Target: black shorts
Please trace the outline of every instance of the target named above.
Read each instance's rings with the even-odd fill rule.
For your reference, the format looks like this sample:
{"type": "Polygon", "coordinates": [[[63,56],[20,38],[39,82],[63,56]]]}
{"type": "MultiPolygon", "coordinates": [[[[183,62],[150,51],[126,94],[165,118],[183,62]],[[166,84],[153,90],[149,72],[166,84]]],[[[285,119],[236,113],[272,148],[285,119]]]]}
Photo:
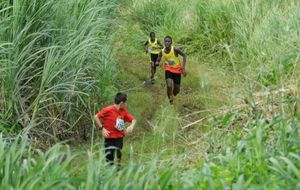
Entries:
{"type": "Polygon", "coordinates": [[[158,54],[151,54],[153,53],[150,54],[151,62],[156,62],[158,57],[158,54]]]}
{"type": "Polygon", "coordinates": [[[107,161],[112,163],[116,155],[117,159],[121,160],[121,155],[122,157],[121,151],[123,147],[123,138],[105,138],[104,141],[104,145],[105,149],[106,159],[107,161]]]}
{"type": "Polygon", "coordinates": [[[174,82],[174,84],[178,84],[179,85],[181,81],[181,74],[173,73],[169,71],[165,71],[165,79],[172,79],[174,82]]]}

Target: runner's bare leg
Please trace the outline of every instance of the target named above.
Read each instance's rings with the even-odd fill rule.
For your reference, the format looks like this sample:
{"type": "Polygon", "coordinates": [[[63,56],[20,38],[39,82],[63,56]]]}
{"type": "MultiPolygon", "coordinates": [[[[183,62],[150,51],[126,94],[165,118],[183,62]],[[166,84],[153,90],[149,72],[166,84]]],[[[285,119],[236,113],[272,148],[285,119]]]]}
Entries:
{"type": "Polygon", "coordinates": [[[171,104],[173,101],[173,93],[174,83],[172,79],[168,78],[167,80],[166,78],[167,90],[167,95],[171,104]]]}
{"type": "Polygon", "coordinates": [[[176,96],[180,91],[180,84],[174,84],[173,95],[176,96]]]}

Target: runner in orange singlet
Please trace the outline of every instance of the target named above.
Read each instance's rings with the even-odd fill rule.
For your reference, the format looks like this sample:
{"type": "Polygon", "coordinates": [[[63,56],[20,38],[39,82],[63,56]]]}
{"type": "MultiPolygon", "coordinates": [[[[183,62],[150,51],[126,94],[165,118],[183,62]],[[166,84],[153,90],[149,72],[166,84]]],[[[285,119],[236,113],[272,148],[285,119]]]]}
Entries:
{"type": "Polygon", "coordinates": [[[162,49],[157,59],[157,63],[155,64],[159,64],[159,63],[163,57],[164,62],[163,64],[165,72],[165,76],[167,87],[167,95],[171,104],[173,103],[173,96],[176,96],[180,91],[181,74],[184,76],[186,76],[185,66],[186,64],[187,55],[181,50],[172,46],[172,39],[170,36],[166,36],[164,39],[165,48],[162,49]],[[182,64],[178,55],[182,56],[182,64]]]}

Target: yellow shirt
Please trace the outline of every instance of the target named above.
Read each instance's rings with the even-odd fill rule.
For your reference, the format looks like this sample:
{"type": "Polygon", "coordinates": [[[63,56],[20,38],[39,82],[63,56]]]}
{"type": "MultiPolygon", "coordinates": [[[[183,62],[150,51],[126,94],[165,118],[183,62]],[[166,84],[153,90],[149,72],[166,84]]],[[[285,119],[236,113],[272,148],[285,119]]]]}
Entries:
{"type": "Polygon", "coordinates": [[[154,42],[151,42],[151,39],[148,40],[148,48],[150,53],[153,54],[159,54],[160,50],[160,45],[159,47],[156,37],[154,42]]]}
{"type": "Polygon", "coordinates": [[[165,51],[165,47],[162,51],[162,58],[165,60],[164,65],[164,69],[167,71],[169,71],[173,73],[180,74],[181,72],[181,65],[179,57],[175,55],[174,48],[175,47],[171,46],[171,49],[169,53],[166,53],[165,51]]]}

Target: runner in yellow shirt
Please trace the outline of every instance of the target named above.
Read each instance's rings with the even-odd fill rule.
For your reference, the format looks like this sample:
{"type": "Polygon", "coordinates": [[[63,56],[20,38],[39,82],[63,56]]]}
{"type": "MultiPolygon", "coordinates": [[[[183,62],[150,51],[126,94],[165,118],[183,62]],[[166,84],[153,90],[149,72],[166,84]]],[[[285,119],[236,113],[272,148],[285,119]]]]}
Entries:
{"type": "Polygon", "coordinates": [[[158,57],[158,55],[163,46],[162,45],[156,37],[154,32],[150,32],[150,37],[144,44],[144,48],[145,52],[150,54],[151,72],[150,80],[153,85],[154,83],[154,76],[156,72],[156,67],[159,66],[155,64],[158,57]]]}
{"type": "Polygon", "coordinates": [[[181,74],[184,76],[186,76],[185,66],[186,64],[187,55],[181,50],[172,46],[172,39],[169,35],[164,38],[164,42],[165,48],[162,49],[158,56],[157,61],[155,64],[158,65],[162,58],[164,60],[163,67],[164,65],[166,83],[167,85],[167,95],[171,104],[173,103],[173,96],[176,96],[180,91],[181,74]],[[178,55],[182,56],[182,64],[178,55]]]}

